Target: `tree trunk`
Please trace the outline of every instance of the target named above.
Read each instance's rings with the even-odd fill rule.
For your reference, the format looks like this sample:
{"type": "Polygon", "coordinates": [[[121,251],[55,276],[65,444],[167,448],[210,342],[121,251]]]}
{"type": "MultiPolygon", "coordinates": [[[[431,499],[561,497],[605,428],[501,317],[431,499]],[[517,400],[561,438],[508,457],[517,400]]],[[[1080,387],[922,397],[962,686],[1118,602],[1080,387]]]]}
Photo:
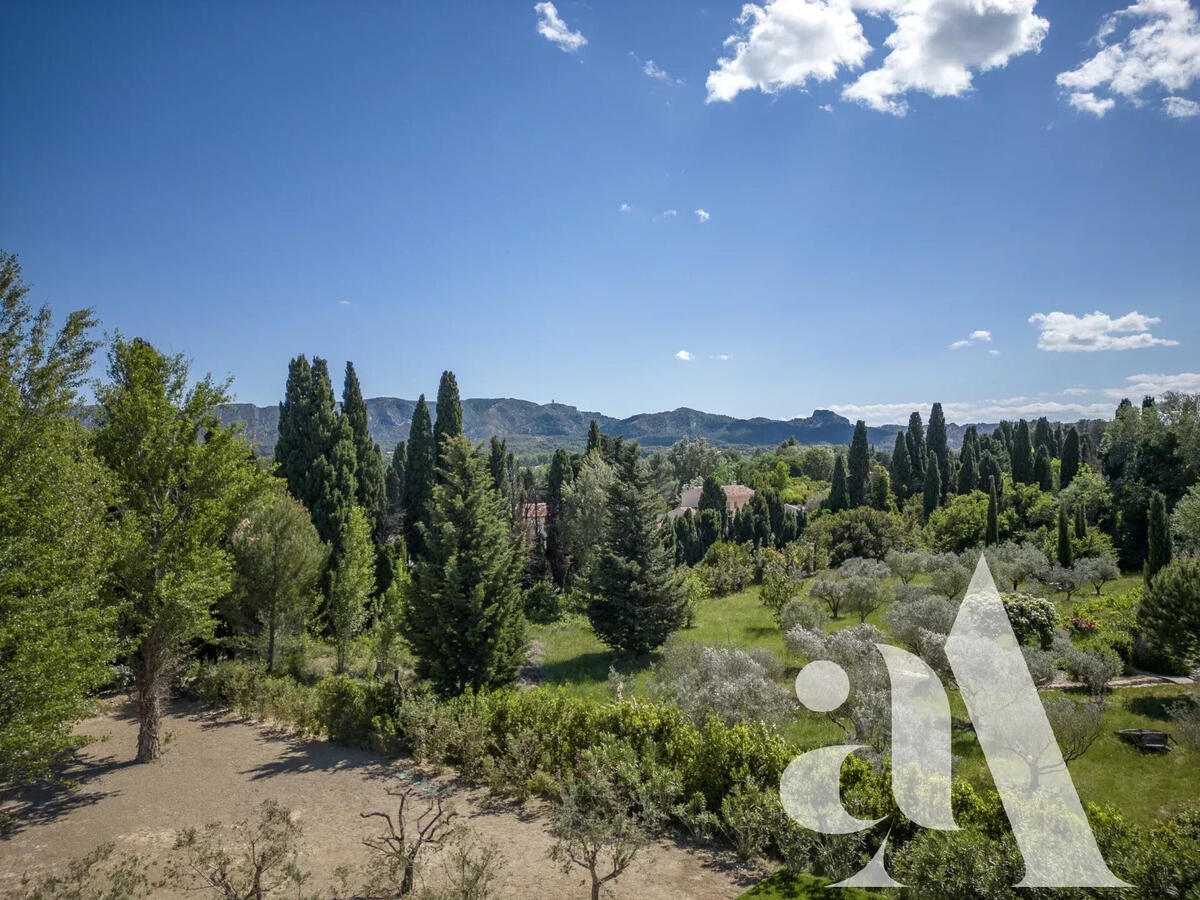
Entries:
{"type": "Polygon", "coordinates": [[[600,896],[601,883],[594,878],[593,879],[591,889],[591,900],[599,900],[600,896]]]}
{"type": "Polygon", "coordinates": [[[160,729],[162,713],[162,699],[164,692],[164,674],[156,644],[152,638],[147,638],[141,649],[139,664],[140,670],[134,697],[140,723],[136,762],[148,762],[158,759],[161,755],[160,729]]]}
{"type": "Polygon", "coordinates": [[[275,660],[276,634],[277,627],[274,609],[271,610],[268,622],[268,631],[267,672],[272,674],[274,667],[275,660]]]}

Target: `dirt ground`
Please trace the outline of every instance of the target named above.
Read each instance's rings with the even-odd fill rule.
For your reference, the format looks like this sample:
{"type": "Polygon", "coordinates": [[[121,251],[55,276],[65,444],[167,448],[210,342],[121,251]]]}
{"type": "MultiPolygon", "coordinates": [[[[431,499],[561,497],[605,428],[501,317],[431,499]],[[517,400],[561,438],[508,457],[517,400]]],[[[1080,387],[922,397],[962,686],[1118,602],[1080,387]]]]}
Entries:
{"type": "MultiPolygon", "coordinates": [[[[104,841],[115,841],[117,850],[141,853],[161,862],[174,842],[177,829],[212,822],[232,823],[251,816],[264,800],[274,800],[292,809],[303,828],[303,867],[313,873],[315,889],[329,885],[336,866],[362,867],[369,854],[360,842],[382,822],[362,820],[359,814],[384,809],[395,815],[395,803],[385,791],[423,778],[417,769],[323,741],[303,741],[227,714],[215,714],[185,703],[175,703],[164,725],[171,738],[161,761],[143,766],[134,763],[137,725],[124,703],[110,702],[103,714],[82,723],[79,732],[100,739],[81,750],[68,775],[79,783],[74,789],[44,789],[19,795],[0,796],[0,805],[17,816],[16,830],[0,843],[0,895],[17,887],[22,871],[58,869],[67,859],[82,856],[104,841]]],[[[484,838],[497,844],[507,860],[500,883],[501,897],[555,900],[589,896],[582,869],[566,874],[547,856],[552,844],[541,809],[535,804],[520,807],[495,801],[482,790],[469,789],[443,778],[436,782],[466,824],[484,838]]],[[[737,869],[724,857],[660,841],[646,850],[610,889],[609,897],[644,900],[685,897],[720,900],[740,895],[758,876],[737,869]]],[[[441,870],[436,860],[426,867],[428,884],[437,885],[441,870]]],[[[163,890],[155,896],[204,896],[163,890]]]]}

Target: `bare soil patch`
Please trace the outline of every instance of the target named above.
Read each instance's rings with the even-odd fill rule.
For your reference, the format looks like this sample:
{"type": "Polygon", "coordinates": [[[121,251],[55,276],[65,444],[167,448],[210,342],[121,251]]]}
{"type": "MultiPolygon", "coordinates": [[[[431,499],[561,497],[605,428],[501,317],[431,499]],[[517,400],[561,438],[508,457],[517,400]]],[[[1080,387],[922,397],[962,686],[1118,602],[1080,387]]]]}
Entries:
{"type": "MultiPolygon", "coordinates": [[[[315,887],[328,886],[336,866],[361,867],[369,855],[360,841],[379,824],[362,820],[360,814],[383,809],[395,814],[395,801],[385,791],[418,781],[438,786],[469,827],[499,846],[507,861],[499,893],[507,898],[558,900],[589,895],[581,869],[565,874],[547,857],[552,844],[541,803],[515,805],[495,801],[484,790],[467,788],[446,775],[436,779],[408,764],[319,740],[301,740],[244,719],[181,702],[174,704],[164,724],[171,737],[163,759],[150,765],[134,764],[137,724],[124,703],[111,702],[101,715],[81,723],[79,732],[99,739],[79,752],[68,775],[79,782],[74,789],[44,789],[0,796],[0,805],[17,815],[17,831],[0,842],[0,894],[17,886],[22,871],[54,869],[110,840],[119,850],[142,853],[162,863],[181,828],[213,822],[231,823],[253,816],[261,802],[272,799],[291,808],[303,827],[304,867],[313,873],[315,887]]],[[[715,900],[737,897],[758,876],[736,868],[725,855],[687,849],[667,841],[649,847],[611,889],[611,897],[644,900],[687,897],[715,900]]],[[[440,867],[435,861],[426,868],[429,883],[438,884],[440,867]]],[[[156,897],[198,896],[164,890],[156,897]]]]}

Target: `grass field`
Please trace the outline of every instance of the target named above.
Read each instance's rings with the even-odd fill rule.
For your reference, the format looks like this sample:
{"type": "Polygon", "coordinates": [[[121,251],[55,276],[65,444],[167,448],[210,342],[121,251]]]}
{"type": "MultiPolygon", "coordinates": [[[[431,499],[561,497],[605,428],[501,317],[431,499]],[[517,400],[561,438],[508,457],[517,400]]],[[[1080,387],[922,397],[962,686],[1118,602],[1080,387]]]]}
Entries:
{"type": "MultiPolygon", "coordinates": [[[[1121,742],[1112,732],[1124,728],[1170,728],[1166,710],[1170,703],[1195,689],[1188,686],[1165,685],[1119,689],[1110,694],[1103,733],[1086,755],[1069,766],[1083,802],[1114,803],[1126,816],[1142,822],[1176,811],[1194,796],[1199,754],[1178,746],[1166,755],[1144,755],[1121,742]]],[[[609,698],[607,682],[610,666],[633,680],[636,693],[643,693],[657,654],[635,659],[622,659],[598,641],[584,616],[571,615],[554,624],[531,626],[531,638],[542,645],[542,682],[560,685],[579,695],[601,700],[609,698]]],[[[730,644],[745,648],[765,648],[778,654],[788,668],[788,681],[805,660],[786,652],[783,636],[769,610],[760,603],[757,586],[737,594],[705,601],[698,610],[695,626],[683,632],[684,638],[709,645],[730,644]]],[[[800,710],[786,734],[802,746],[833,744],[844,739],[840,730],[825,717],[800,710]]],[[[981,787],[990,787],[990,776],[974,734],[964,731],[954,736],[955,771],[981,787]]],[[[1142,583],[1139,577],[1124,577],[1105,586],[1104,595],[1122,593],[1142,583]]],[[[949,693],[954,716],[967,716],[960,696],[952,688],[949,693]]],[[[858,624],[857,615],[843,615],[830,626],[843,629],[858,624]]],[[[868,622],[884,630],[885,606],[868,617],[868,622]]],[[[1076,600],[1092,595],[1090,588],[1068,604],[1061,595],[1055,600],[1066,613],[1076,600]]]]}

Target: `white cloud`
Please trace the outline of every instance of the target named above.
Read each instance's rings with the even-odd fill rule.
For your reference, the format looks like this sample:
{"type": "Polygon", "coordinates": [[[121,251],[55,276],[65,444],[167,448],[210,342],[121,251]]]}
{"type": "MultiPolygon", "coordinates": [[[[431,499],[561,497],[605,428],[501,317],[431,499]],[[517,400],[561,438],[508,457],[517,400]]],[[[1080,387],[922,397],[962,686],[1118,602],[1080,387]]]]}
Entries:
{"type": "Polygon", "coordinates": [[[686,350],[680,350],[675,354],[675,358],[681,361],[688,362],[692,361],[694,357],[692,353],[686,350]]]}
{"type": "Polygon", "coordinates": [[[1168,116],[1175,118],[1189,118],[1200,115],[1200,103],[1186,98],[1175,96],[1164,97],[1164,110],[1168,116]]]}
{"type": "Polygon", "coordinates": [[[694,212],[699,223],[706,223],[711,217],[710,213],[701,208],[697,208],[694,212]]]}
{"type": "Polygon", "coordinates": [[[1115,101],[1110,97],[1101,98],[1091,92],[1074,92],[1069,95],[1068,100],[1071,105],[1080,111],[1090,113],[1101,118],[1115,106],[1115,101]]]}
{"type": "Polygon", "coordinates": [[[546,1],[535,4],[534,9],[538,16],[537,29],[538,33],[567,53],[574,53],[587,44],[587,39],[580,31],[572,31],[560,17],[554,3],[546,1]]]}
{"type": "Polygon", "coordinates": [[[1039,52],[1050,23],[1034,13],[1037,0],[849,0],[873,14],[887,13],[897,27],[884,43],[891,51],[878,68],[868,71],[844,89],[843,96],[879,111],[903,116],[909,109],[904,95],[913,90],[936,97],[961,96],[972,88],[973,74],[1003,67],[1014,57],[1030,52],[1039,52]]]}
{"type": "Polygon", "coordinates": [[[835,79],[842,68],[859,68],[871,48],[848,0],[772,0],[763,7],[747,2],[736,21],[741,28],[723,42],[733,55],[720,58],[706,80],[707,102],[730,101],[743,91],[756,89],[769,94],[788,88],[804,87],[810,79],[825,81],[835,79]]]}
{"type": "MultiPolygon", "coordinates": [[[[992,342],[992,336],[990,331],[980,329],[974,331],[965,339],[955,341],[949,345],[949,349],[962,349],[979,342],[992,342]]],[[[994,355],[998,355],[998,351],[992,351],[994,355]]]]}
{"type": "Polygon", "coordinates": [[[678,211],[675,209],[669,209],[665,210],[654,217],[655,221],[663,218],[676,217],[678,216],[678,211]]]}
{"type": "Polygon", "coordinates": [[[622,202],[619,207],[619,212],[624,213],[630,212],[632,208],[629,203],[622,202]]]}
{"type": "MultiPolygon", "coordinates": [[[[1059,74],[1056,83],[1067,92],[1068,101],[1077,108],[1101,117],[1116,104],[1112,96],[1101,98],[1098,92],[1103,91],[1141,105],[1143,92],[1153,89],[1173,94],[1186,89],[1200,77],[1200,15],[1188,0],[1139,0],[1103,18],[1094,40],[1100,49],[1074,69],[1059,74]],[[1128,30],[1119,39],[1113,40],[1128,26],[1128,30]]],[[[1183,106],[1166,99],[1165,112],[1174,116],[1190,102],[1185,100],[1183,106]]]]}
{"type": "Polygon", "coordinates": [[[1188,393],[1200,392],[1200,373],[1181,373],[1176,375],[1154,374],[1139,374],[1126,377],[1126,386],[1106,389],[1104,393],[1110,397],[1117,398],[1131,397],[1136,399],[1148,395],[1158,396],[1169,391],[1188,393]]]}
{"type": "Polygon", "coordinates": [[[341,299],[337,301],[339,305],[348,307],[352,305],[350,301],[345,299],[341,299]]]}
{"type": "Polygon", "coordinates": [[[673,77],[655,63],[653,59],[647,59],[642,67],[642,71],[649,77],[664,83],[676,86],[680,86],[684,84],[684,80],[673,77]]]}
{"type": "Polygon", "coordinates": [[[1109,350],[1126,350],[1157,346],[1176,346],[1177,341],[1155,337],[1149,330],[1150,326],[1160,323],[1160,318],[1146,316],[1134,311],[1114,319],[1106,314],[1098,311],[1081,316],[1062,312],[1032,315],[1028,321],[1038,326],[1040,330],[1037,347],[1042,350],[1060,352],[1091,352],[1109,350]]]}
{"type": "Polygon", "coordinates": [[[996,356],[1002,355],[1000,350],[993,349],[988,350],[989,355],[996,356]]]}
{"type": "Polygon", "coordinates": [[[716,354],[715,358],[722,361],[728,361],[731,357],[731,355],[727,353],[716,354]]]}
{"type": "Polygon", "coordinates": [[[823,104],[818,107],[821,111],[828,113],[833,113],[833,106],[830,104],[823,104]]]}

